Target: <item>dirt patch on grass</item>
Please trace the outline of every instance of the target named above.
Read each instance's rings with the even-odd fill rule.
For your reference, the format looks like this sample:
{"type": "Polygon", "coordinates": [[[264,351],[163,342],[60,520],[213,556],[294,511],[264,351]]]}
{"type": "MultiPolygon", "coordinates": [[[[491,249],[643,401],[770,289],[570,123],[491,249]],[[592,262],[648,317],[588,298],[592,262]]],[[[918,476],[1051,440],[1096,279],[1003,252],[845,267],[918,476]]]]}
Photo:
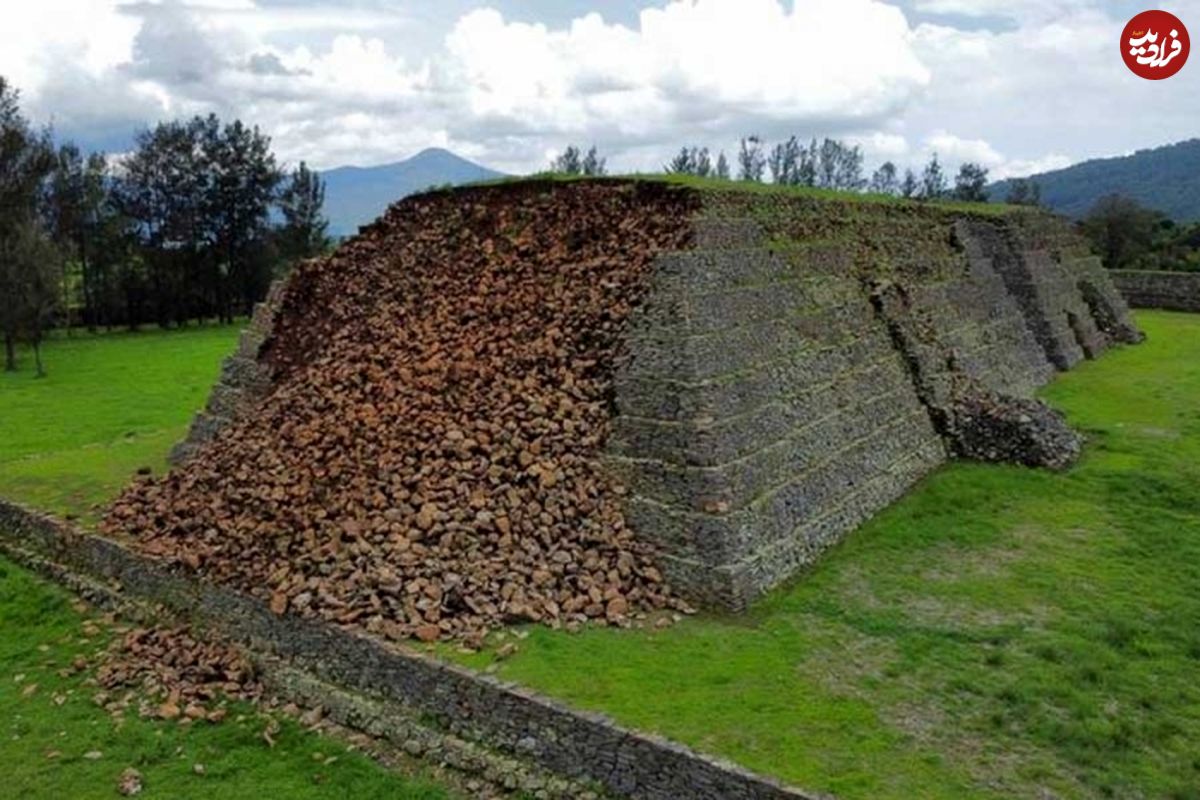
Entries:
{"type": "MultiPolygon", "coordinates": [[[[839,625],[836,636],[831,636],[824,646],[812,652],[798,667],[802,673],[818,682],[823,688],[835,695],[867,699],[871,694],[865,690],[866,684],[875,681],[889,680],[889,668],[899,661],[899,651],[892,639],[865,635],[839,625]]],[[[827,628],[830,623],[815,617],[810,617],[811,625],[816,628],[827,628]]]]}
{"type": "Polygon", "coordinates": [[[1013,580],[1012,570],[1017,565],[1035,556],[1045,534],[1038,526],[1025,525],[1006,532],[1000,541],[990,545],[974,547],[948,542],[925,549],[910,561],[892,566],[893,576],[872,575],[857,565],[842,569],[836,593],[848,607],[870,612],[894,611],[919,626],[968,631],[1018,624],[1026,626],[1043,624],[1055,611],[1049,606],[1034,603],[1016,608],[1002,604],[1003,592],[989,593],[989,587],[1013,580]]]}

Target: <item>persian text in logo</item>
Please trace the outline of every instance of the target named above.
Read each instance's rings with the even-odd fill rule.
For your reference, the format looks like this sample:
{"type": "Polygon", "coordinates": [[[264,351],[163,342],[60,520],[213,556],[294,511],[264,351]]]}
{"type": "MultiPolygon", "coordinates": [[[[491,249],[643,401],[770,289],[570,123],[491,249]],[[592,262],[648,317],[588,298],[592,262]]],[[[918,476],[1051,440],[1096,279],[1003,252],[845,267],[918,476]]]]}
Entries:
{"type": "Polygon", "coordinates": [[[1182,69],[1190,54],[1190,39],[1186,26],[1175,16],[1165,11],[1152,10],[1139,13],[1125,26],[1121,39],[1121,50],[1123,59],[1130,70],[1140,77],[1150,80],[1161,80],[1174,76],[1182,69]]]}

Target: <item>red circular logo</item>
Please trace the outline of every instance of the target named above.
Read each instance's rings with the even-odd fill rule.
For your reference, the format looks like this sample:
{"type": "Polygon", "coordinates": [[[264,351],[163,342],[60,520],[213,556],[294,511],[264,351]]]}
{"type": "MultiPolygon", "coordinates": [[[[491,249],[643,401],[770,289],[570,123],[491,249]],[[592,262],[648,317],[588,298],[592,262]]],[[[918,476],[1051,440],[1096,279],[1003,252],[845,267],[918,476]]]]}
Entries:
{"type": "Polygon", "coordinates": [[[1125,64],[1139,77],[1150,80],[1162,80],[1177,74],[1187,61],[1190,50],[1190,40],[1187,29],[1177,17],[1165,11],[1151,10],[1136,15],[1125,27],[1121,39],[1121,51],[1125,64]]]}

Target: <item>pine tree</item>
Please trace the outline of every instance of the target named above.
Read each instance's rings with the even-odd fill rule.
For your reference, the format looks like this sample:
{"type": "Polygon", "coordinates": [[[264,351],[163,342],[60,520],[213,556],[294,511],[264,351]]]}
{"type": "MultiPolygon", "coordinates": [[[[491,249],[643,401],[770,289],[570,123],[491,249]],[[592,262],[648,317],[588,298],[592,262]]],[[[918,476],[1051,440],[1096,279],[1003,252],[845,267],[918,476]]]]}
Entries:
{"type": "Polygon", "coordinates": [[[724,151],[720,151],[715,168],[715,176],[721,179],[728,180],[730,177],[730,171],[729,164],[724,151]]]}
{"type": "Polygon", "coordinates": [[[766,164],[762,152],[761,141],[756,135],[742,138],[738,155],[739,167],[739,180],[753,182],[762,182],[763,176],[766,164]]]}
{"type": "Polygon", "coordinates": [[[551,162],[551,171],[568,175],[578,175],[582,174],[582,155],[580,149],[573,145],[570,145],[551,162]]]}
{"type": "Polygon", "coordinates": [[[799,162],[801,149],[796,137],[792,136],[785,142],[776,145],[772,150],[767,162],[774,183],[782,185],[796,185],[799,181],[799,162]]]}
{"type": "Polygon", "coordinates": [[[866,183],[862,176],[863,155],[860,146],[850,147],[838,141],[838,151],[834,181],[834,188],[844,191],[861,191],[866,183]]]}
{"type": "Polygon", "coordinates": [[[967,162],[961,165],[960,170],[955,180],[954,196],[956,200],[967,202],[987,202],[988,196],[985,190],[989,171],[977,163],[967,162]]]}
{"type": "Polygon", "coordinates": [[[329,222],[322,213],[325,196],[325,185],[321,178],[302,161],[292,173],[288,182],[280,196],[279,205],[285,222],[278,232],[280,255],[289,262],[314,257],[328,249],[330,242],[327,232],[329,222]]]}
{"type": "Polygon", "coordinates": [[[700,177],[707,177],[713,174],[714,168],[708,147],[692,147],[684,146],[664,167],[664,171],[669,174],[693,175],[700,177]]]}
{"type": "MultiPolygon", "coordinates": [[[[20,111],[18,92],[0,76],[0,326],[5,342],[5,370],[16,370],[15,348],[18,337],[28,331],[32,311],[30,286],[41,279],[37,258],[29,258],[30,231],[38,222],[43,181],[53,170],[56,158],[47,133],[34,131],[20,111]]],[[[58,287],[54,286],[54,296],[58,297],[58,287]]]]}
{"type": "Polygon", "coordinates": [[[61,252],[78,264],[85,322],[93,331],[99,322],[103,279],[96,267],[96,252],[95,239],[104,213],[107,188],[107,163],[103,154],[92,154],[85,159],[75,144],[67,143],[59,148],[45,194],[50,233],[61,252]]]}
{"type": "Polygon", "coordinates": [[[767,157],[767,168],[770,173],[772,182],[781,185],[786,182],[786,169],[784,165],[785,149],[783,144],[779,143],[774,146],[767,157]]]}
{"type": "Polygon", "coordinates": [[[664,168],[665,173],[687,175],[693,174],[694,168],[692,150],[688,147],[684,146],[680,150],[664,168]]]}
{"type": "Polygon", "coordinates": [[[870,191],[879,194],[894,195],[900,190],[897,178],[898,170],[895,164],[889,161],[879,167],[873,174],[870,183],[870,191]]]}
{"type": "Polygon", "coordinates": [[[250,129],[238,119],[219,128],[216,117],[192,122],[201,129],[203,154],[210,176],[205,199],[203,228],[211,235],[212,251],[209,255],[225,269],[225,291],[217,295],[217,311],[228,322],[232,322],[234,313],[249,314],[256,300],[266,294],[271,279],[270,234],[270,212],[283,177],[270,148],[270,139],[256,127],[250,129]]]}
{"type": "Polygon", "coordinates": [[[816,181],[818,186],[831,189],[835,188],[841,154],[841,143],[826,137],[822,142],[816,154],[816,181]]]}
{"type": "Polygon", "coordinates": [[[814,136],[807,148],[801,148],[799,152],[797,182],[800,185],[811,187],[815,186],[817,182],[817,165],[819,148],[814,136]]]}
{"type": "Polygon", "coordinates": [[[600,157],[597,148],[594,144],[585,155],[581,164],[581,173],[585,176],[602,176],[606,174],[606,158],[600,157]]]}
{"type": "Polygon", "coordinates": [[[13,266],[16,279],[14,287],[18,304],[19,324],[23,337],[33,349],[37,378],[43,378],[46,374],[41,349],[46,329],[52,325],[56,313],[61,307],[61,288],[63,281],[63,260],[61,252],[36,218],[27,217],[12,225],[0,246],[0,260],[13,266]]]}
{"type": "Polygon", "coordinates": [[[936,153],[934,153],[923,171],[920,188],[920,198],[929,201],[941,199],[947,193],[947,182],[936,153]]]}

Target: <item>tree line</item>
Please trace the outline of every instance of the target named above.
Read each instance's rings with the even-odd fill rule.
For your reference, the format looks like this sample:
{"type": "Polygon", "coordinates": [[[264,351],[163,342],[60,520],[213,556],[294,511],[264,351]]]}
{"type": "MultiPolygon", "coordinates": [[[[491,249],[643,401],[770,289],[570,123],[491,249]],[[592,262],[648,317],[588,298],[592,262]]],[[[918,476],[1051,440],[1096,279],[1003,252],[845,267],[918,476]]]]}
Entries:
{"type": "Polygon", "coordinates": [[[1099,199],[1079,223],[1080,229],[1089,240],[1107,267],[1114,269],[1131,269],[1200,272],[1200,222],[1183,223],[1174,221],[1161,212],[1145,207],[1130,197],[1114,194],[1099,199]]]}
{"type": "MultiPolygon", "coordinates": [[[[794,136],[770,146],[757,136],[742,137],[733,167],[723,150],[714,155],[707,147],[685,146],[663,166],[663,173],[762,183],[769,179],[773,184],[856,192],[868,192],[925,201],[952,200],[967,202],[986,202],[989,171],[975,162],[963,163],[951,182],[935,152],[919,173],[910,168],[903,171],[892,161],[886,162],[868,176],[864,170],[864,156],[861,148],[833,138],[812,139],[806,143],[794,136]]],[[[605,175],[605,162],[594,145],[585,153],[573,144],[551,162],[551,172],[578,175],[605,175]]],[[[1015,181],[1007,202],[1031,205],[1040,204],[1040,196],[1031,182],[1015,181]]]]}
{"type": "Polygon", "coordinates": [[[324,184],[304,163],[289,172],[281,168],[272,152],[269,137],[237,120],[225,124],[214,115],[162,123],[137,133],[132,153],[112,160],[101,153],[85,154],[71,142],[56,146],[50,129],[36,129],[21,113],[18,92],[0,76],[0,326],[5,340],[5,370],[16,369],[16,345],[22,340],[32,345],[39,375],[43,372],[39,345],[50,327],[178,326],[205,320],[229,321],[246,314],[263,297],[274,275],[296,260],[317,255],[328,248],[327,222],[323,215],[324,184]]]}

